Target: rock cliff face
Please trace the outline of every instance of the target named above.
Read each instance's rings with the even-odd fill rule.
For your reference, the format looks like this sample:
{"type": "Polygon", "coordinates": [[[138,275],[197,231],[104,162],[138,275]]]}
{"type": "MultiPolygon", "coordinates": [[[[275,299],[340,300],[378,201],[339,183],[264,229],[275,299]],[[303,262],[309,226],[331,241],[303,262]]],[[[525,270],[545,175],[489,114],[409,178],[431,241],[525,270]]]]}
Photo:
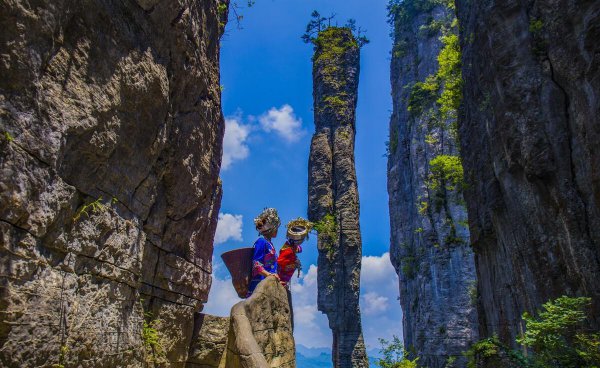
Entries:
{"type": "Polygon", "coordinates": [[[198,318],[189,358],[186,368],[296,368],[295,355],[295,345],[293,334],[291,311],[291,306],[285,290],[275,278],[268,278],[259,284],[251,297],[246,300],[240,302],[233,307],[229,318],[217,317],[203,314],[198,318]]]}
{"type": "Polygon", "coordinates": [[[213,1],[162,0],[0,1],[0,114],[2,135],[0,161],[0,306],[0,367],[17,367],[51,365],[98,367],[138,367],[149,361],[175,367],[184,365],[188,357],[196,314],[205,302],[210,286],[212,243],[220,201],[219,174],[224,126],[220,103],[219,78],[219,39],[225,12],[213,1]],[[148,336],[156,331],[159,342],[154,344],[148,336]]]}
{"type": "Polygon", "coordinates": [[[462,354],[477,337],[477,319],[476,304],[473,300],[476,280],[473,252],[470,247],[466,213],[460,180],[453,181],[449,163],[456,163],[456,174],[462,174],[455,132],[456,117],[442,116],[438,102],[438,90],[444,88],[444,83],[438,75],[438,56],[445,46],[439,38],[443,35],[453,34],[454,13],[448,8],[429,2],[407,0],[401,5],[392,9],[391,18],[394,28],[394,44],[391,67],[391,76],[393,103],[388,150],[388,185],[391,226],[391,257],[400,279],[400,301],[402,306],[404,343],[409,352],[416,352],[420,363],[428,367],[445,367],[449,357],[455,357],[457,366],[465,366],[462,354]],[[428,91],[426,83],[432,86],[428,91]]]}
{"type": "Polygon", "coordinates": [[[360,275],[362,249],[359,222],[359,203],[354,161],[355,124],[360,50],[357,41],[348,28],[331,27],[320,33],[315,42],[315,53],[313,59],[313,82],[314,114],[316,131],[312,139],[309,162],[308,215],[318,232],[318,308],[327,315],[333,334],[333,367],[367,367],[368,363],[363,339],[359,307],[360,275]]]}
{"type": "Polygon", "coordinates": [[[600,328],[600,172],[600,42],[600,3],[596,1],[539,1],[493,0],[479,1],[457,0],[463,52],[464,110],[459,121],[459,130],[467,184],[466,198],[479,281],[481,334],[488,337],[496,332],[505,343],[512,343],[519,330],[520,314],[525,311],[532,312],[542,303],[563,294],[593,297],[592,327],[600,328]]]}
{"type": "Polygon", "coordinates": [[[259,284],[250,298],[235,305],[231,311],[231,320],[225,353],[221,361],[220,368],[296,368],[294,343],[291,314],[291,306],[285,290],[274,277],[269,277],[259,284]]]}

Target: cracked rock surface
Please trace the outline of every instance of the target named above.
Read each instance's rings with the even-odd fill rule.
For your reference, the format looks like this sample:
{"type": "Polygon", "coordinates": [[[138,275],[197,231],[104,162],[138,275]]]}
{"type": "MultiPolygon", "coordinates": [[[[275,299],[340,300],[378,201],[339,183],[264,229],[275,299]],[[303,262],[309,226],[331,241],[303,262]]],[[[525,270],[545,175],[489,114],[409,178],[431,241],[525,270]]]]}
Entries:
{"type": "Polygon", "coordinates": [[[369,367],[362,332],[359,304],[362,247],[359,220],[359,201],[354,159],[355,129],[355,113],[357,98],[360,50],[350,30],[346,28],[331,27],[319,34],[320,46],[316,47],[313,59],[313,86],[315,130],[312,140],[309,160],[308,209],[309,219],[317,224],[318,236],[318,309],[327,315],[333,334],[333,367],[369,367]]]}
{"type": "Polygon", "coordinates": [[[526,311],[532,313],[543,303],[560,295],[589,296],[593,301],[590,328],[600,328],[600,172],[600,2],[592,0],[580,1],[539,1],[493,0],[479,1],[457,0],[463,54],[464,110],[459,122],[459,132],[467,185],[466,198],[479,282],[480,306],[480,329],[483,337],[497,334],[504,343],[512,343],[519,332],[520,315],[526,311]]]}
{"type": "MultiPolygon", "coordinates": [[[[423,31],[430,23],[438,22],[448,28],[455,16],[444,6],[434,6],[429,9],[417,11],[410,22],[396,22],[394,35],[395,51],[391,65],[393,112],[390,122],[390,137],[388,163],[388,186],[391,230],[391,259],[400,279],[399,292],[403,315],[403,341],[406,348],[415,351],[421,365],[433,368],[445,368],[449,357],[454,357],[456,366],[465,366],[466,360],[462,355],[477,338],[477,313],[475,296],[476,278],[473,252],[469,244],[469,232],[466,221],[467,212],[460,188],[449,189],[444,186],[432,189],[430,162],[441,155],[458,156],[458,144],[452,131],[455,118],[432,125],[432,116],[437,113],[435,99],[409,111],[412,90],[415,83],[424,81],[439,70],[437,59],[442,47],[440,31],[423,31]]],[[[410,7],[412,0],[407,0],[402,6],[410,7]]]]}
{"type": "Polygon", "coordinates": [[[43,0],[35,1],[0,1],[0,121],[1,125],[0,164],[0,367],[17,367],[51,365],[98,367],[140,367],[148,362],[183,368],[188,357],[195,321],[210,289],[212,245],[220,202],[220,184],[218,180],[224,129],[219,90],[219,44],[220,30],[217,2],[182,0],[85,0],[43,0]],[[157,356],[143,344],[144,318],[157,329],[164,353],[157,356]]]}
{"type": "Polygon", "coordinates": [[[260,282],[250,298],[240,302],[232,307],[231,311],[229,328],[225,353],[221,361],[219,368],[296,368],[295,345],[293,334],[291,316],[291,306],[286,291],[276,278],[269,277],[260,282]]]}

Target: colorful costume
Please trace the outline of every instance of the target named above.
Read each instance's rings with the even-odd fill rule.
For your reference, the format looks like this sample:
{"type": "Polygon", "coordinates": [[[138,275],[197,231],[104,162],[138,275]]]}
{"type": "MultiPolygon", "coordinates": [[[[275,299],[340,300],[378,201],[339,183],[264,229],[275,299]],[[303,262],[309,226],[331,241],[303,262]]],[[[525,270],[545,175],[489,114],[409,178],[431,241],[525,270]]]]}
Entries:
{"type": "Polygon", "coordinates": [[[280,254],[277,260],[278,275],[279,275],[281,281],[285,282],[287,284],[291,279],[296,269],[300,268],[300,262],[296,254],[302,252],[302,248],[300,245],[294,246],[289,245],[287,241],[280,250],[280,254]]]}
{"type": "Polygon", "coordinates": [[[266,277],[260,273],[265,270],[270,273],[275,273],[277,270],[277,256],[275,248],[268,240],[261,236],[254,244],[254,253],[252,259],[252,279],[248,288],[248,296],[250,296],[260,281],[261,281],[266,277]]]}

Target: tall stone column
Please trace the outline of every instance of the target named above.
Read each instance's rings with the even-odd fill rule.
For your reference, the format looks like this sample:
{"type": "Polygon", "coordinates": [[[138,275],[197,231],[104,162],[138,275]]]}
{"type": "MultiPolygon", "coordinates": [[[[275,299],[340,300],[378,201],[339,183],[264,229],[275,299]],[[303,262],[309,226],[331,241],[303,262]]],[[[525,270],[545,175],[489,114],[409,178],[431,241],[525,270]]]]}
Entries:
{"type": "Polygon", "coordinates": [[[333,334],[333,367],[369,367],[363,339],[359,306],[361,258],[362,254],[359,221],[359,202],[354,160],[355,126],[360,48],[349,28],[330,27],[320,33],[315,40],[315,53],[313,59],[313,85],[315,133],[312,139],[309,163],[309,198],[308,213],[309,219],[317,224],[319,257],[318,262],[318,309],[327,315],[333,334]]]}

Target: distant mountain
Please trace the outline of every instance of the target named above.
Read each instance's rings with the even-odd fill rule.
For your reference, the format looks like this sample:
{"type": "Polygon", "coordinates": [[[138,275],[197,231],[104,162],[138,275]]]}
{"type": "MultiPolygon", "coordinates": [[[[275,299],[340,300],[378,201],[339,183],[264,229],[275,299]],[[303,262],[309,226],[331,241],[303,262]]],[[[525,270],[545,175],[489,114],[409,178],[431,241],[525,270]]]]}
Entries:
{"type": "MultiPolygon", "coordinates": [[[[332,363],[331,348],[311,348],[301,345],[296,345],[296,366],[299,368],[332,368],[332,363]]],[[[369,357],[369,362],[371,367],[375,367],[375,361],[379,356],[379,352],[376,348],[367,352],[369,357]]]]}

